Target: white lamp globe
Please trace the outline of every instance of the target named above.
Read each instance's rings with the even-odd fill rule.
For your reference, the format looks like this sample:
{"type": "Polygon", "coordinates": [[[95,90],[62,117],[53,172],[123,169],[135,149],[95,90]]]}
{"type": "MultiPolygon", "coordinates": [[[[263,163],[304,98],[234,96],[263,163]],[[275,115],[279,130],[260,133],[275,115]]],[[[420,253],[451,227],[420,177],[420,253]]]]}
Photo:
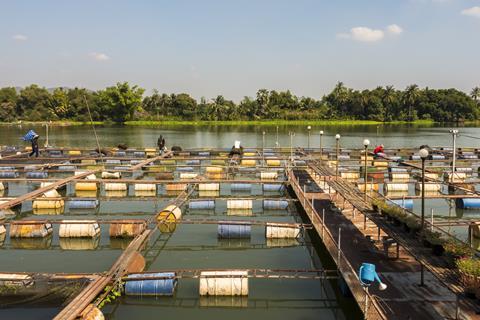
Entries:
{"type": "Polygon", "coordinates": [[[363,141],[363,145],[366,147],[368,147],[370,143],[371,142],[367,139],[364,139],[363,141]]]}
{"type": "Polygon", "coordinates": [[[428,157],[429,153],[430,152],[426,149],[424,148],[420,150],[419,153],[419,154],[422,159],[426,159],[428,157]]]}

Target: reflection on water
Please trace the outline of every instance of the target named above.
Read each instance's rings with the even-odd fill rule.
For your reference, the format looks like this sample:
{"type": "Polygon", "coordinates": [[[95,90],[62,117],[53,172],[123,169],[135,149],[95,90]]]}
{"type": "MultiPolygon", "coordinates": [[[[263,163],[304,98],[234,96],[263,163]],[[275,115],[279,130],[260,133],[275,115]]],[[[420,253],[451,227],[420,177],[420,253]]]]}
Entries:
{"type": "MultiPolygon", "coordinates": [[[[237,125],[233,126],[223,125],[218,126],[212,125],[193,126],[189,125],[167,125],[163,124],[158,126],[96,126],[101,145],[108,146],[115,146],[121,143],[138,147],[152,147],[156,145],[157,138],[161,134],[165,137],[167,146],[178,145],[185,148],[206,147],[231,147],[235,140],[241,140],[244,146],[262,146],[262,132],[265,131],[265,147],[274,147],[276,143],[276,125],[237,125]]],[[[373,145],[383,143],[386,147],[419,146],[427,140],[429,145],[433,146],[444,145],[450,141],[449,126],[427,125],[312,125],[311,136],[311,146],[319,146],[319,131],[323,130],[325,134],[323,139],[324,147],[332,146],[336,143],[334,137],[337,133],[341,134],[341,147],[361,147],[364,138],[369,138],[373,145]]],[[[90,126],[81,126],[61,127],[55,126],[50,128],[49,143],[55,146],[80,147],[96,147],[95,139],[90,126]]],[[[41,126],[0,126],[0,145],[22,145],[19,139],[28,129],[32,128],[39,132],[42,140],[45,135],[45,128],[41,126]]],[[[279,133],[278,140],[280,146],[290,146],[289,132],[294,131],[293,145],[306,146],[308,138],[307,125],[281,125],[278,129],[279,133]]],[[[458,136],[457,143],[460,147],[470,145],[476,141],[465,135],[478,136],[480,132],[475,126],[461,128],[460,132],[466,134],[458,136]]]]}
{"type": "Polygon", "coordinates": [[[60,248],[64,250],[95,250],[98,246],[100,241],[100,237],[96,237],[94,238],[60,238],[59,240],[60,248]]]}
{"type": "Polygon", "coordinates": [[[10,243],[13,249],[29,249],[31,250],[34,249],[39,250],[46,249],[50,248],[52,242],[52,238],[50,235],[49,237],[39,238],[10,238],[10,243]]]}

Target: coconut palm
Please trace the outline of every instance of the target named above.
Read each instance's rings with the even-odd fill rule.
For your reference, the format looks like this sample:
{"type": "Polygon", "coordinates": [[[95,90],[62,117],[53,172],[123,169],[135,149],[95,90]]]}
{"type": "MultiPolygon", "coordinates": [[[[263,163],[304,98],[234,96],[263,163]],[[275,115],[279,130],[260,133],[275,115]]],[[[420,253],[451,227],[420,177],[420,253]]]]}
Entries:
{"type": "Polygon", "coordinates": [[[479,88],[478,86],[473,88],[470,94],[472,98],[473,99],[478,103],[480,99],[480,86],[479,88]]]}
{"type": "Polygon", "coordinates": [[[420,93],[418,85],[414,84],[407,86],[403,94],[403,100],[404,106],[407,106],[408,110],[408,121],[413,121],[413,108],[416,102],[420,95],[420,93]]]}

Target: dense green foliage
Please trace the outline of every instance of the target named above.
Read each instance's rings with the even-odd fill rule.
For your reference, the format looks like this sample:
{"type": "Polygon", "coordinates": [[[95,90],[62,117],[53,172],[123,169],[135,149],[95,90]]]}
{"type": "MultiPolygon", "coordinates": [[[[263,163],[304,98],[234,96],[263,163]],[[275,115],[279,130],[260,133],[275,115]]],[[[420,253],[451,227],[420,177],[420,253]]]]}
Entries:
{"type": "Polygon", "coordinates": [[[416,85],[411,85],[403,90],[397,90],[390,86],[360,91],[347,88],[340,81],[331,92],[319,100],[307,97],[297,97],[289,91],[279,92],[262,89],[257,92],[256,97],[246,97],[237,103],[219,96],[209,101],[202,97],[199,102],[186,93],[174,94],[162,94],[155,90],[152,95],[143,97],[144,89],[124,82],[97,92],[79,88],[69,89],[57,88],[52,91],[35,85],[31,85],[20,90],[13,88],[0,88],[0,121],[9,122],[20,120],[36,121],[49,120],[63,120],[86,121],[90,120],[87,104],[94,121],[107,121],[122,122],[136,120],[205,120],[209,121],[248,120],[371,120],[384,122],[393,121],[401,121],[432,120],[438,122],[453,122],[480,119],[480,87],[474,88],[469,95],[456,89],[444,89],[436,90],[427,88],[421,89],[416,85]]]}

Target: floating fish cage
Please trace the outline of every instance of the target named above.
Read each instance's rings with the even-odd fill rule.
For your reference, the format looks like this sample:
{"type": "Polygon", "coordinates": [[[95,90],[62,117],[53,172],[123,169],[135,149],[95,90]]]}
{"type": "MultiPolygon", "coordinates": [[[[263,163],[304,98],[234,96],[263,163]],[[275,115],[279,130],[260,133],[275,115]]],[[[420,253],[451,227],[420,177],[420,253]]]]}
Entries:
{"type": "MultiPolygon", "coordinates": [[[[264,260],[266,268],[293,269],[301,265],[311,265],[316,256],[306,226],[313,228],[306,217],[296,211],[312,205],[318,208],[319,203],[332,202],[335,197],[327,178],[314,177],[311,171],[308,180],[294,182],[289,175],[292,170],[311,170],[312,163],[318,165],[319,148],[292,150],[285,148],[244,150],[243,155],[230,157],[227,149],[196,149],[176,152],[163,159],[156,148],[133,148],[125,150],[112,150],[106,157],[99,157],[98,153],[77,148],[43,152],[45,159],[30,163],[20,158],[2,159],[0,174],[1,203],[16,203],[2,210],[0,228],[0,250],[21,250],[30,265],[35,266],[33,253],[41,253],[53,268],[64,260],[66,266],[71,268],[70,261],[87,261],[101,266],[94,274],[102,275],[121,258],[132,262],[132,271],[122,273],[117,289],[127,296],[169,296],[174,302],[182,292],[193,289],[200,299],[214,299],[204,305],[219,305],[224,297],[246,299],[257,287],[257,274],[238,268],[264,260]],[[184,285],[185,269],[191,265],[195,268],[209,267],[191,276],[196,285],[184,285]],[[300,183],[307,193],[306,199],[295,199],[292,183],[300,183]],[[219,269],[227,265],[230,269],[219,269]]],[[[387,205],[401,208],[405,212],[419,210],[419,192],[422,187],[419,168],[403,167],[401,159],[408,159],[411,154],[404,152],[390,156],[388,160],[367,156],[367,182],[363,175],[365,155],[358,150],[342,150],[337,160],[334,149],[324,151],[324,157],[331,152],[329,178],[333,180],[335,168],[338,162],[340,179],[349,181],[350,190],[362,198],[366,189],[368,196],[388,196],[387,205]]],[[[426,173],[425,191],[428,196],[443,190],[446,182],[469,184],[470,179],[477,179],[478,173],[462,162],[452,177],[448,167],[449,154],[438,153],[426,161],[436,161],[442,169],[426,173]]],[[[480,209],[480,201],[465,190],[454,195],[457,213],[471,214],[480,209]]],[[[473,160],[478,155],[465,153],[462,157],[473,160]]],[[[346,207],[348,217],[355,215],[346,207]]],[[[241,302],[246,309],[250,304],[241,302]]],[[[334,292],[331,288],[322,292],[334,292]]]]}

